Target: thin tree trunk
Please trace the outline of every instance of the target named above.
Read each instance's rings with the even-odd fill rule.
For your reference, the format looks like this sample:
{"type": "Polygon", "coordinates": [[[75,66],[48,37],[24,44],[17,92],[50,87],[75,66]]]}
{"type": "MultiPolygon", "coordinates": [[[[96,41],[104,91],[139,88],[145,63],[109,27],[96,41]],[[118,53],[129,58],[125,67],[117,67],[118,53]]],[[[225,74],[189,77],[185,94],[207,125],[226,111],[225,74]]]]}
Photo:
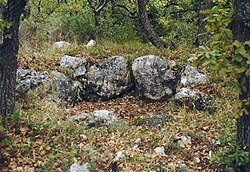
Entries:
{"type": "MultiPolygon", "coordinates": [[[[243,107],[241,107],[247,110],[247,111],[243,113],[243,114],[237,121],[237,140],[240,145],[247,150],[248,148],[249,154],[249,159],[250,160],[250,138],[249,132],[250,116],[250,77],[245,75],[245,73],[244,73],[239,76],[238,81],[240,83],[242,83],[240,92],[239,97],[240,100],[246,100],[249,102],[247,103],[243,103],[243,107]]],[[[243,42],[250,40],[250,28],[248,24],[250,21],[250,1],[248,0],[235,0],[234,3],[234,14],[232,23],[231,27],[234,35],[234,39],[243,42]]],[[[248,167],[244,167],[240,168],[240,171],[244,172],[245,171],[249,171],[250,167],[250,161],[249,162],[248,167]]],[[[250,48],[250,47],[244,47],[248,49],[250,48]]]]}
{"type": "Polygon", "coordinates": [[[0,117],[5,117],[5,116],[14,112],[15,104],[15,87],[16,81],[17,59],[17,55],[19,46],[19,42],[18,33],[20,22],[20,17],[25,6],[28,0],[8,0],[7,5],[5,9],[3,14],[3,18],[5,22],[11,22],[11,27],[7,28],[6,26],[3,31],[3,35],[4,37],[3,42],[0,46],[0,117]]]}
{"type": "Polygon", "coordinates": [[[198,33],[196,41],[196,45],[198,46],[203,45],[207,44],[206,43],[209,39],[209,35],[207,35],[207,32],[205,26],[207,23],[207,22],[203,20],[206,18],[206,15],[202,13],[204,10],[211,9],[213,6],[214,5],[212,1],[210,0],[203,0],[200,5],[199,16],[199,22],[198,33]]]}
{"type": "Polygon", "coordinates": [[[152,44],[158,48],[162,47],[166,47],[166,43],[158,36],[149,20],[146,9],[146,0],[138,0],[138,11],[140,20],[147,37],[152,44]]]}

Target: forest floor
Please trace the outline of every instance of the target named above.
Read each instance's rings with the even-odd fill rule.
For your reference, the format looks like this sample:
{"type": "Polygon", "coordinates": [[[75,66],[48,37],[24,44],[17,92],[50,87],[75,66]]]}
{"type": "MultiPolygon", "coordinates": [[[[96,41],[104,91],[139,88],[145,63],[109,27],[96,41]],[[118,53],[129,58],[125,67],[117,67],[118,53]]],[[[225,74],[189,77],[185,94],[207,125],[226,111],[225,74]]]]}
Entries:
{"type": "MultiPolygon", "coordinates": [[[[8,118],[5,127],[0,127],[0,171],[60,171],[68,171],[73,162],[88,163],[94,171],[111,171],[117,168],[120,171],[184,171],[224,171],[223,161],[227,160],[220,157],[235,140],[235,122],[237,110],[237,89],[232,85],[227,85],[218,78],[211,78],[209,84],[199,87],[205,92],[211,95],[214,99],[214,112],[200,111],[178,106],[169,101],[153,102],[144,101],[130,95],[107,101],[97,102],[83,102],[73,106],[59,107],[52,103],[48,104],[46,100],[38,94],[31,92],[17,103],[17,111],[13,116],[8,118]],[[90,112],[103,109],[112,111],[119,116],[120,122],[109,126],[89,128],[80,122],[73,122],[68,120],[69,116],[82,112],[90,112]],[[160,127],[136,125],[138,120],[147,117],[151,117],[157,114],[171,116],[170,120],[160,127]],[[190,138],[191,142],[183,147],[178,144],[178,139],[181,135],[190,138]],[[165,146],[165,155],[158,155],[154,149],[161,146],[165,146]],[[125,156],[115,160],[121,150],[125,156]]],[[[93,61],[114,55],[122,55],[130,59],[144,55],[153,54],[175,60],[180,64],[186,63],[190,53],[195,51],[188,47],[182,47],[175,50],[159,50],[143,45],[127,45],[101,44],[92,50],[86,50],[82,47],[74,46],[69,49],[61,51],[35,50],[25,49],[20,51],[19,58],[19,67],[30,68],[41,71],[57,69],[58,58],[65,54],[79,56],[86,56],[93,61]]]]}

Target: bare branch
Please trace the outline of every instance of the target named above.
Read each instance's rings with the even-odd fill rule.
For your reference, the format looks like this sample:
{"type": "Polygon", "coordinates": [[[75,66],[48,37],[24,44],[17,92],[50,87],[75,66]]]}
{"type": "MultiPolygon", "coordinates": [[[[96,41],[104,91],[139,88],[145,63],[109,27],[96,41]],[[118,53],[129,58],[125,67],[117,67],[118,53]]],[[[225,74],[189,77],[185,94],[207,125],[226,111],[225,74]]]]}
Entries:
{"type": "MultiPolygon", "coordinates": [[[[134,11],[136,12],[131,12],[127,7],[116,2],[116,0],[112,0],[111,3],[117,7],[121,8],[127,11],[130,15],[127,16],[131,18],[133,19],[134,18],[138,18],[134,15],[138,12],[134,11]]],[[[130,0],[129,2],[131,2],[130,0]]]]}
{"type": "Polygon", "coordinates": [[[125,9],[126,11],[130,13],[130,10],[125,6],[118,3],[114,0],[112,0],[112,4],[113,4],[118,7],[125,9]]]}
{"type": "Polygon", "coordinates": [[[62,0],[58,0],[56,6],[53,8],[48,12],[47,13],[48,17],[49,16],[60,6],[63,1],[62,0]]]}
{"type": "Polygon", "coordinates": [[[92,6],[93,2],[92,0],[88,0],[88,3],[91,9],[96,13],[98,13],[107,5],[108,1],[109,0],[99,0],[99,4],[95,7],[93,4],[92,6]]]}
{"type": "Polygon", "coordinates": [[[168,4],[162,7],[167,8],[169,8],[171,6],[181,5],[177,3],[171,3],[169,4],[168,4]]]}
{"type": "Polygon", "coordinates": [[[96,10],[96,12],[99,12],[107,5],[108,1],[106,0],[100,0],[100,2],[97,7],[96,10]]]}
{"type": "Polygon", "coordinates": [[[192,11],[196,11],[198,9],[191,8],[189,9],[185,9],[177,11],[174,11],[169,13],[170,15],[175,14],[183,13],[192,11]]]}
{"type": "Polygon", "coordinates": [[[95,7],[92,5],[93,1],[92,0],[88,0],[89,7],[93,10],[95,11],[95,7]]]}

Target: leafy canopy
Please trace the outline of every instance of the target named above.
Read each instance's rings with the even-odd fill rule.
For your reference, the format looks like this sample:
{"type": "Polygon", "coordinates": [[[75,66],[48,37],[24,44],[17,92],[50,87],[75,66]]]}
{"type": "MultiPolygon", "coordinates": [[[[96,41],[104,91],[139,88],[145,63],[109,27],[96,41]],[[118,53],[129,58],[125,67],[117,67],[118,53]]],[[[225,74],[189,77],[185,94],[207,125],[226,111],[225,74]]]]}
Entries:
{"type": "Polygon", "coordinates": [[[204,67],[209,67],[209,68],[213,74],[221,76],[229,76],[234,75],[238,76],[244,73],[246,76],[250,76],[250,51],[248,47],[250,47],[250,40],[244,42],[240,42],[237,40],[233,40],[233,35],[230,29],[230,23],[231,23],[234,10],[233,7],[233,0],[215,0],[215,5],[212,9],[204,11],[205,14],[207,14],[206,20],[207,22],[206,28],[211,37],[210,42],[210,46],[207,47],[201,46],[198,54],[193,58],[197,59],[196,63],[204,67]]]}

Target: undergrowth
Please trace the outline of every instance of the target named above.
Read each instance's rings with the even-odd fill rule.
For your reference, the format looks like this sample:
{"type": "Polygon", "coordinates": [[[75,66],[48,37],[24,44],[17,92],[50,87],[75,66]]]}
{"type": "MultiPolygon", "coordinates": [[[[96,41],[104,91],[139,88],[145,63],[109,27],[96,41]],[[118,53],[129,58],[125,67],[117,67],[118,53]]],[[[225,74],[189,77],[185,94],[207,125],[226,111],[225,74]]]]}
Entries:
{"type": "MultiPolygon", "coordinates": [[[[18,102],[16,113],[7,119],[6,127],[0,126],[1,149],[0,163],[4,164],[2,171],[29,171],[33,170],[38,171],[69,171],[70,165],[76,162],[84,163],[88,162],[93,170],[100,171],[108,171],[112,168],[117,152],[123,150],[126,157],[118,161],[117,166],[122,171],[181,171],[180,164],[185,163],[190,171],[194,170],[203,171],[214,171],[225,166],[231,166],[234,162],[238,165],[246,161],[246,154],[238,151],[234,146],[235,134],[235,123],[237,108],[237,90],[232,86],[217,82],[213,79],[208,86],[201,86],[202,91],[211,94],[215,99],[214,105],[216,110],[212,113],[204,111],[191,110],[186,107],[179,107],[168,101],[158,103],[144,102],[135,98],[120,98],[110,101],[91,103],[83,102],[72,107],[59,107],[47,102],[46,98],[32,92],[18,102]],[[67,119],[74,113],[85,112],[107,107],[117,113],[124,107],[124,115],[119,117],[122,121],[114,125],[107,127],[89,128],[80,122],[72,122],[67,119]],[[158,111],[164,114],[172,116],[174,120],[169,121],[161,129],[145,126],[137,126],[133,124],[133,120],[151,116],[158,111]],[[180,147],[176,141],[176,136],[191,136],[192,144],[184,148],[180,147]],[[157,155],[153,149],[158,146],[164,146],[166,150],[166,155],[162,156],[157,155]],[[142,139],[137,146],[138,150],[132,148],[138,138],[142,139]],[[193,161],[195,157],[200,158],[200,162],[193,161]]],[[[65,54],[81,57],[85,56],[92,62],[115,55],[121,55],[131,60],[143,55],[152,54],[175,60],[180,63],[186,63],[189,55],[196,50],[189,47],[179,47],[175,50],[163,49],[156,49],[151,46],[133,42],[122,45],[99,41],[94,49],[87,49],[82,45],[72,44],[69,48],[62,50],[52,50],[49,44],[39,51],[31,52],[26,49],[21,50],[19,57],[19,66],[30,68],[38,70],[56,70],[58,59],[65,54]]]]}
{"type": "Polygon", "coordinates": [[[137,41],[133,41],[127,42],[123,44],[119,44],[101,40],[97,40],[97,45],[93,48],[86,48],[84,44],[79,44],[73,41],[70,46],[66,48],[62,49],[52,49],[52,44],[44,43],[43,48],[28,47],[20,48],[19,59],[19,66],[26,68],[32,68],[38,70],[54,70],[58,69],[58,60],[64,55],[69,55],[79,57],[85,57],[91,62],[96,62],[109,57],[114,56],[123,56],[130,61],[132,61],[138,57],[152,54],[161,57],[178,61],[181,64],[185,64],[188,60],[189,54],[194,53],[195,49],[189,46],[184,45],[177,47],[173,50],[169,49],[158,49],[150,44],[144,44],[137,41]]]}

